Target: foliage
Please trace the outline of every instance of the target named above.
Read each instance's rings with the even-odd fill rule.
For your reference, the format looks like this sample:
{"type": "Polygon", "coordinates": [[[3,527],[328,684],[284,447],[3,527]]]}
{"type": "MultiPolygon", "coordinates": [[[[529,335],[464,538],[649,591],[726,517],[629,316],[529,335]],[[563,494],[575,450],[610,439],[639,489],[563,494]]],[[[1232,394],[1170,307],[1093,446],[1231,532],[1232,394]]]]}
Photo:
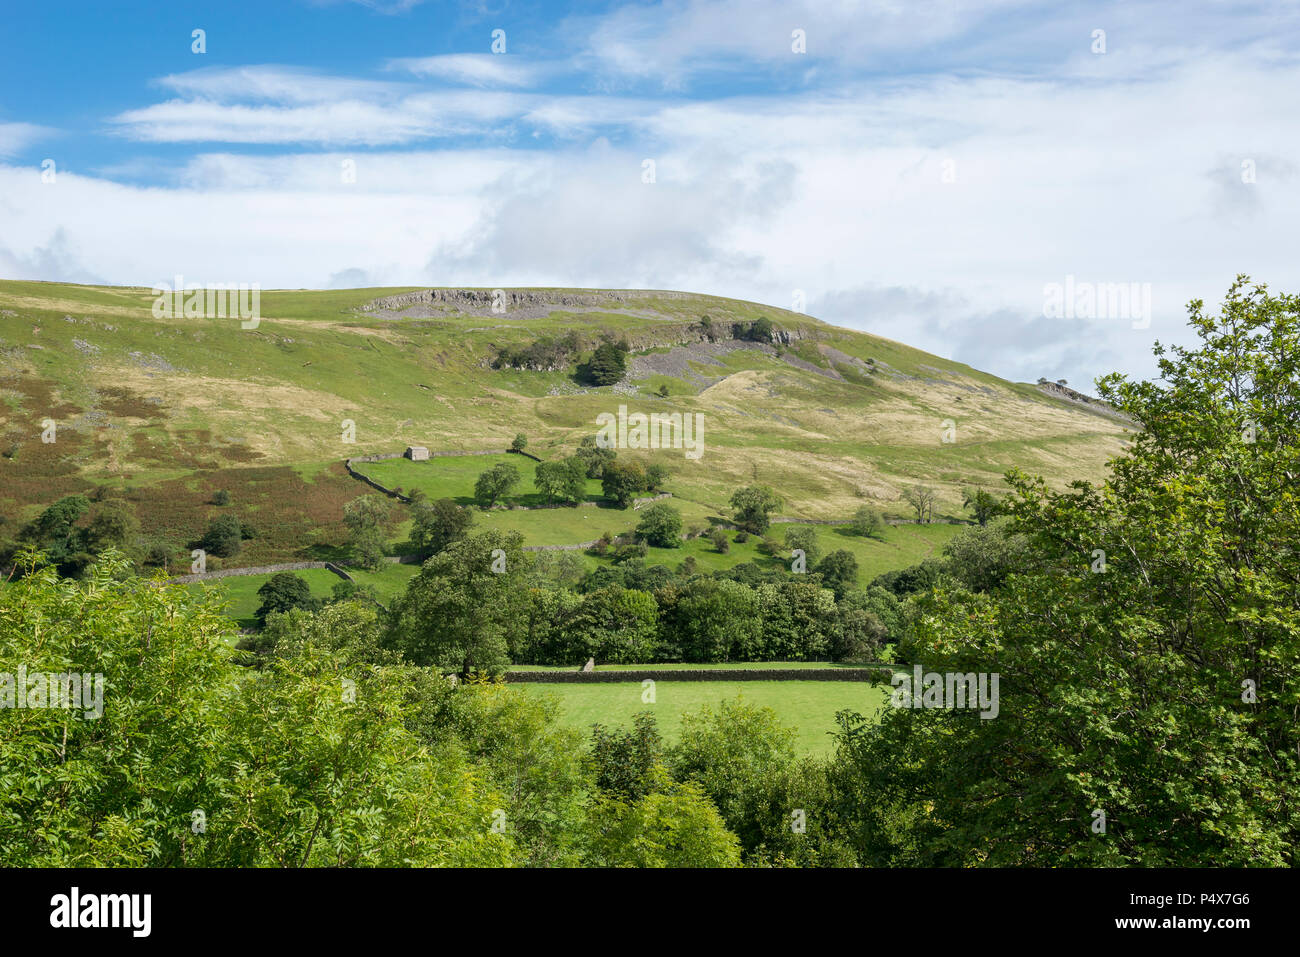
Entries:
{"type": "Polygon", "coordinates": [[[482,508],[487,509],[493,507],[517,485],[520,478],[518,470],[508,463],[499,463],[484,471],[475,482],[474,497],[482,508]]]}
{"type": "Polygon", "coordinates": [[[761,485],[752,485],[737,490],[731,497],[730,503],[734,511],[737,524],[746,530],[755,534],[765,534],[770,526],[770,513],[779,512],[782,505],[780,497],[770,487],[761,485]]]}
{"type": "Polygon", "coordinates": [[[675,508],[662,502],[653,504],[643,510],[641,519],[636,530],[637,535],[642,537],[652,546],[664,548],[678,548],[681,544],[682,524],[681,513],[675,508]]]}

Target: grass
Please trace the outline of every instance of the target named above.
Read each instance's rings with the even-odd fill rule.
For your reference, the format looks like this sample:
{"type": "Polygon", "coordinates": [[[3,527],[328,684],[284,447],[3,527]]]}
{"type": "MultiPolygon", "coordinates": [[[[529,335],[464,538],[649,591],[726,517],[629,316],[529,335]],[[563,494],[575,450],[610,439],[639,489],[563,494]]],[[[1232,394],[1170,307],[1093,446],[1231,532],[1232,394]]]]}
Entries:
{"type": "MultiPolygon", "coordinates": [[[[768,662],[729,662],[704,664],[683,662],[673,662],[657,664],[603,664],[594,667],[596,671],[680,670],[743,670],[748,669],[781,670],[848,669],[863,668],[863,664],[840,662],[772,661],[768,662]]],[[[536,665],[511,665],[510,670],[525,672],[573,670],[554,666],[536,665]]]]}
{"type": "MultiPolygon", "coordinates": [[[[241,576],[232,576],[187,584],[183,587],[196,591],[218,594],[227,604],[226,614],[235,620],[241,629],[256,627],[255,613],[262,601],[257,595],[257,590],[271,578],[271,573],[241,576]]],[[[380,601],[386,603],[403,591],[407,583],[419,570],[419,565],[386,564],[378,572],[366,572],[349,568],[349,573],[361,584],[374,585],[380,601]]],[[[344,580],[327,569],[305,569],[292,572],[307,582],[314,597],[324,599],[331,597],[333,587],[344,580]]]]}
{"type": "Polygon", "coordinates": [[[667,745],[675,743],[680,732],[682,714],[707,706],[716,708],[720,701],[739,698],[747,704],[772,708],[784,726],[796,729],[795,749],[802,755],[826,755],[834,749],[831,733],[836,730],[835,713],[849,709],[870,718],[888,703],[889,686],[855,681],[837,682],[813,681],[677,682],[660,680],[655,682],[655,704],[642,704],[642,686],[639,682],[589,684],[516,684],[531,694],[550,694],[559,701],[559,721],[589,734],[592,723],[627,727],[637,712],[651,710],[667,745]]]}
{"type": "MultiPolygon", "coordinates": [[[[435,457],[426,461],[417,462],[402,458],[369,463],[356,463],[357,470],[390,489],[400,488],[407,493],[417,489],[424,492],[430,499],[451,498],[461,505],[474,505],[474,486],[479,475],[498,464],[508,464],[519,473],[520,481],[500,504],[533,507],[546,504],[546,499],[536,490],[535,477],[537,462],[525,456],[512,454],[435,457]]],[[[586,501],[604,501],[599,480],[588,479],[586,501]]]]}

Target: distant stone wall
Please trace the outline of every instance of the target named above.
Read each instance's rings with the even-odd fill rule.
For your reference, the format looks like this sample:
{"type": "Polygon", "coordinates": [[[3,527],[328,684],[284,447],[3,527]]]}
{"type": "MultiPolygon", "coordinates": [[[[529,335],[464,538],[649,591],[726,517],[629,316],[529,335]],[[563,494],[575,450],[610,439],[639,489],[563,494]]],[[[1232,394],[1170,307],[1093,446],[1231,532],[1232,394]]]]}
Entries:
{"type": "Polygon", "coordinates": [[[505,678],[508,682],[523,683],[595,683],[655,681],[784,681],[849,681],[879,683],[888,682],[894,671],[889,665],[881,665],[847,669],[731,669],[707,668],[675,670],[644,669],[632,670],[615,670],[584,672],[575,670],[533,671],[506,671],[505,678]]]}
{"type": "Polygon", "coordinates": [[[217,570],[208,573],[177,576],[167,580],[172,583],[185,584],[223,578],[265,574],[312,569],[325,569],[350,581],[354,580],[343,569],[333,563],[320,561],[298,562],[217,570]]]}
{"type": "Polygon", "coordinates": [[[577,551],[589,548],[597,544],[601,539],[596,539],[588,542],[573,544],[530,546],[524,546],[522,550],[528,552],[555,551],[577,551]]]}

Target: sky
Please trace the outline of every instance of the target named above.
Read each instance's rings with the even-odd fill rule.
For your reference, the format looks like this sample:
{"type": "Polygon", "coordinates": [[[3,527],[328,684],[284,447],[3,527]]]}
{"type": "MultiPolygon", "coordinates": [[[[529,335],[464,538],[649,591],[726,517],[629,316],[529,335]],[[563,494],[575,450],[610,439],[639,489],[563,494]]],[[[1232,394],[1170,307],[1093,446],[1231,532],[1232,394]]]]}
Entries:
{"type": "Polygon", "coordinates": [[[1196,298],[1214,308],[1239,272],[1282,292],[1300,292],[1300,3],[1288,2],[714,0],[549,3],[328,0],[66,3],[5,5],[0,15],[0,278],[154,286],[167,281],[257,283],[264,289],[381,286],[548,286],[678,289],[760,301],[886,336],[1015,380],[1062,379],[1088,392],[1095,377],[1113,371],[1150,378],[1152,342],[1187,343],[1186,304],[1196,298]],[[1053,310],[1050,290],[1133,289],[1133,307],[1053,310]]]}

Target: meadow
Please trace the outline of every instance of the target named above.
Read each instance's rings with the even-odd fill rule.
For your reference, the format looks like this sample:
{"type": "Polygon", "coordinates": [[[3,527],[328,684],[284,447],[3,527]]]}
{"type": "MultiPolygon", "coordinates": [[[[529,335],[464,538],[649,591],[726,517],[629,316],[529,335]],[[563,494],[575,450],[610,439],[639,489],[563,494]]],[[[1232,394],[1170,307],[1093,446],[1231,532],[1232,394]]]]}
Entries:
{"type": "Polygon", "coordinates": [[[636,714],[644,710],[653,713],[666,744],[676,743],[684,714],[708,706],[716,709],[719,701],[740,699],[749,705],[772,708],[784,726],[796,729],[795,748],[800,755],[823,756],[832,752],[836,713],[843,710],[856,711],[869,719],[887,705],[890,686],[856,681],[725,681],[677,682],[660,680],[655,683],[655,704],[642,703],[643,686],[638,682],[589,684],[555,684],[523,683],[511,686],[526,689],[530,695],[551,695],[558,701],[560,722],[588,734],[592,725],[629,726],[636,714]]]}

